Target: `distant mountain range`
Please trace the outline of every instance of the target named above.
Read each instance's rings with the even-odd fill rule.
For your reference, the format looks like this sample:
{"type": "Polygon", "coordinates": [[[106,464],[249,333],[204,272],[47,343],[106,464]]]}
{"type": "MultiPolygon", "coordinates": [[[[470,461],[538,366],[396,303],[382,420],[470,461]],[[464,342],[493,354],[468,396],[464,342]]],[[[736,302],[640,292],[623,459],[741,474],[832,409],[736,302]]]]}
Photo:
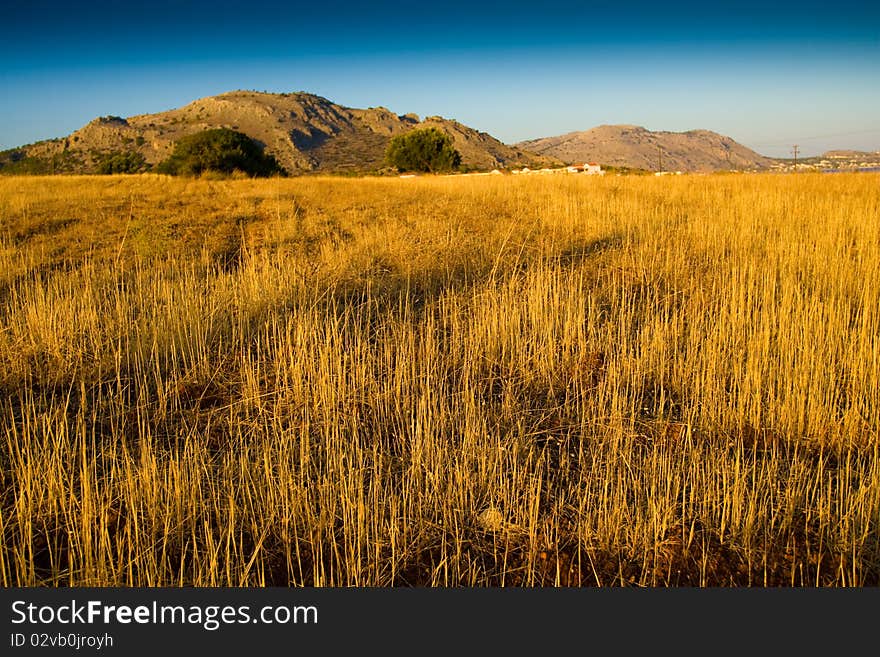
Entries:
{"type": "Polygon", "coordinates": [[[179,138],[211,128],[226,127],[245,134],[263,146],[290,175],[312,172],[368,172],[382,169],[385,149],[392,137],[420,127],[435,126],[452,137],[466,169],[479,170],[549,167],[590,162],[622,168],[675,171],[761,170],[781,167],[781,160],[765,157],[725,136],[704,129],[684,132],[653,132],[635,125],[604,125],[581,132],[535,139],[508,145],[486,133],[437,115],[422,119],[414,114],[398,115],[383,107],[364,109],[349,108],[308,92],[276,94],[251,91],[235,91],[203,98],[177,109],[125,118],[113,116],[99,117],[70,135],[0,152],[0,172],[67,173],[92,173],[98,171],[102,161],[124,153],[149,169],[169,156],[179,138]]]}
{"type": "Polygon", "coordinates": [[[596,162],[604,165],[652,170],[681,171],[757,170],[769,168],[775,160],[765,157],[727,137],[707,130],[694,130],[686,132],[653,132],[636,125],[603,125],[585,131],[524,141],[515,145],[521,149],[557,158],[567,162],[596,162]]]}

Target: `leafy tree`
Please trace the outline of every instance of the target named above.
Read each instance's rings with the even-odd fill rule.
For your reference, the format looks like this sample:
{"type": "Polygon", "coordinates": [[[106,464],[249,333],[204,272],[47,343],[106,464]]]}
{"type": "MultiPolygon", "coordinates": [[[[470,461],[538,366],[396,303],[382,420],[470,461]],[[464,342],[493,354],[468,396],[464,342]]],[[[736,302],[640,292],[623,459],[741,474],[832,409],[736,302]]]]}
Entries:
{"type": "Polygon", "coordinates": [[[385,157],[388,165],[396,168],[401,171],[440,172],[450,171],[459,167],[461,163],[461,156],[454,146],[452,138],[437,128],[429,127],[414,130],[393,138],[386,149],[385,157]]]}
{"type": "Polygon", "coordinates": [[[103,174],[136,173],[145,168],[145,158],[140,154],[136,152],[116,152],[104,156],[99,162],[97,168],[98,173],[103,174]]]}
{"type": "Polygon", "coordinates": [[[266,176],[283,172],[274,157],[264,154],[260,146],[244,134],[225,128],[205,130],[205,131],[184,137],[177,142],[173,154],[166,160],[159,164],[157,171],[174,175],[195,175],[210,171],[228,173],[237,171],[256,176],[266,176]]]}

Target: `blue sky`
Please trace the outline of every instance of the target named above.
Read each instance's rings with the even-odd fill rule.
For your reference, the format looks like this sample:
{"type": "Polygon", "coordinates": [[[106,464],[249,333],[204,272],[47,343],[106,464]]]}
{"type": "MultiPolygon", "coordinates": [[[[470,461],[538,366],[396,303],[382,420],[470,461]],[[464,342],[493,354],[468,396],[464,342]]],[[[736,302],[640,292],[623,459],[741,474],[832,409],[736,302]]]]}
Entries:
{"type": "Polygon", "coordinates": [[[427,2],[299,2],[155,0],[151,3],[23,1],[0,3],[0,149],[67,134],[102,114],[129,115],[166,110],[205,96],[235,89],[313,92],[354,108],[383,105],[398,113],[438,114],[464,122],[508,142],[584,129],[605,123],[632,123],[654,130],[712,129],[768,155],[785,156],[796,142],[806,156],[831,148],[880,149],[880,2],[841,0],[834,2],[640,2],[427,2]]]}

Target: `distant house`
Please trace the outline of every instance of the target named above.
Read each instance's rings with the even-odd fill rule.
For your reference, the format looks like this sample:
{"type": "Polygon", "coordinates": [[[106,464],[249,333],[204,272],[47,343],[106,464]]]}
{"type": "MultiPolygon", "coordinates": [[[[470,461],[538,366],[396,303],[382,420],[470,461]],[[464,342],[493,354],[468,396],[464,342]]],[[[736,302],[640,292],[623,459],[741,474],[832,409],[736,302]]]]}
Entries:
{"type": "Polygon", "coordinates": [[[511,173],[516,174],[545,174],[586,173],[594,175],[604,175],[605,171],[601,169],[600,165],[596,163],[588,163],[583,165],[570,165],[559,168],[544,168],[536,170],[531,170],[527,167],[517,170],[512,170],[511,173]]]}

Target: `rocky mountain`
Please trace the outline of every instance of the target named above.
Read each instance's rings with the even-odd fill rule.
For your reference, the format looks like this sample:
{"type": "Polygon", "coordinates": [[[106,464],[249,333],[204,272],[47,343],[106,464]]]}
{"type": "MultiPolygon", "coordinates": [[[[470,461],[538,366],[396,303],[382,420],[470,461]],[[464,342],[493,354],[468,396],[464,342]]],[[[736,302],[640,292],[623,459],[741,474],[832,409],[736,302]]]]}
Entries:
{"type": "Polygon", "coordinates": [[[435,126],[452,137],[466,167],[476,169],[524,166],[545,166],[557,163],[551,156],[538,156],[521,148],[508,146],[489,135],[455,121],[436,116],[421,119],[415,114],[398,115],[383,107],[360,109],[345,107],[322,97],[304,92],[277,94],[248,91],[235,91],[197,100],[183,107],[160,113],[139,115],[126,118],[111,116],[97,118],[67,137],[37,143],[0,154],[0,169],[18,164],[19,169],[31,168],[37,171],[87,173],[96,171],[103,160],[118,154],[130,154],[151,166],[167,158],[180,138],[207,129],[225,127],[244,133],[265,147],[265,152],[274,156],[288,173],[320,172],[371,171],[382,168],[385,148],[392,137],[420,127],[435,126]]]}
{"type": "Polygon", "coordinates": [[[684,132],[650,131],[640,126],[628,125],[603,125],[589,130],[525,141],[515,144],[518,148],[557,158],[567,163],[596,162],[605,165],[652,170],[681,171],[685,172],[733,170],[755,170],[769,168],[775,161],[771,158],[765,157],[725,136],[706,130],[695,130],[684,132]]]}

